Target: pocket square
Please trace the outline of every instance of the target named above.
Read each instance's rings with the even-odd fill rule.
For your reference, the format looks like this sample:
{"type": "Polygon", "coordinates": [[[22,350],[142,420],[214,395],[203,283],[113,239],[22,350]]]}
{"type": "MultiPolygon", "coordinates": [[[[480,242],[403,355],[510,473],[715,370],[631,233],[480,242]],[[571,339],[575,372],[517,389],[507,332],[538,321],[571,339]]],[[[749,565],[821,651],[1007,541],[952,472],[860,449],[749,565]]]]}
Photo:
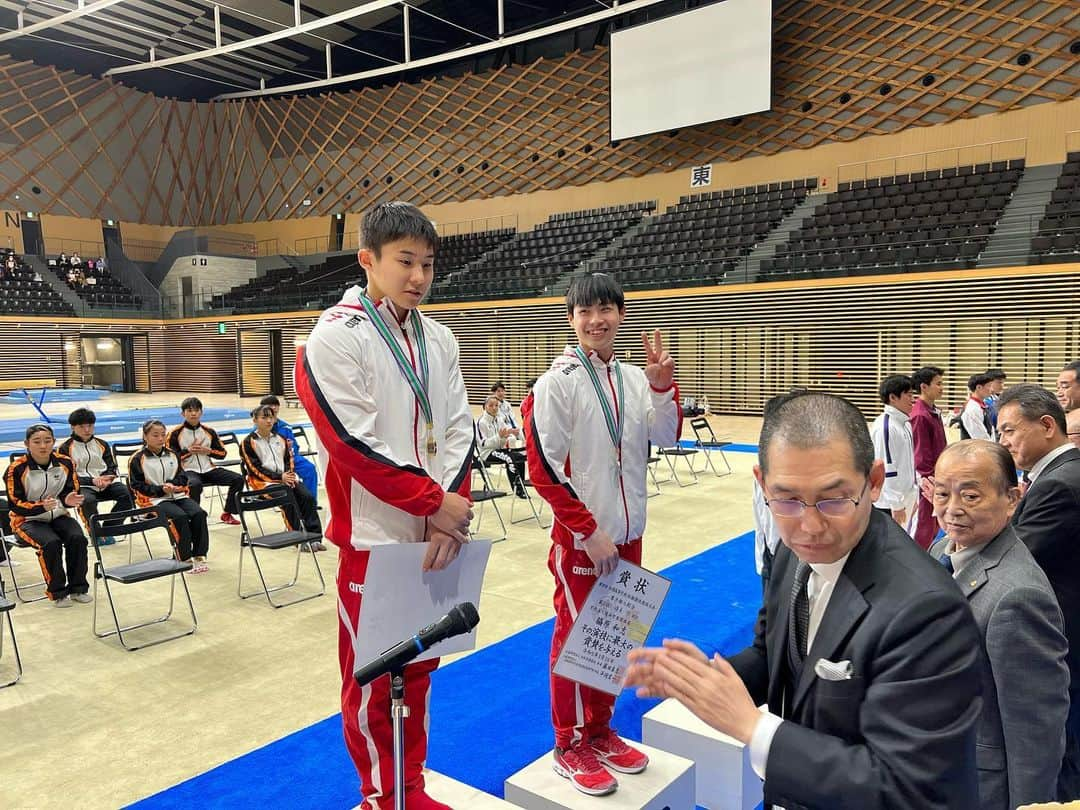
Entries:
{"type": "Polygon", "coordinates": [[[848,660],[833,662],[826,659],[818,659],[814,666],[815,673],[820,679],[830,681],[839,681],[848,680],[853,677],[853,670],[851,662],[848,660]]]}

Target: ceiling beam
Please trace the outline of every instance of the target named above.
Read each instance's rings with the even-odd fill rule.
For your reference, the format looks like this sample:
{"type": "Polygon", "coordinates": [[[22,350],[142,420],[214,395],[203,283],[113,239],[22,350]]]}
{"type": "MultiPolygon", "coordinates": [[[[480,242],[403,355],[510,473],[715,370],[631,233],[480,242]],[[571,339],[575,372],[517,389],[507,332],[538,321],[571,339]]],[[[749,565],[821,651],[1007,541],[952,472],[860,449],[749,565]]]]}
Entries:
{"type": "Polygon", "coordinates": [[[623,0],[619,5],[520,34],[502,38],[478,45],[447,52],[433,56],[340,76],[308,82],[218,95],[213,100],[220,100],[264,96],[305,91],[382,76],[470,57],[478,54],[537,39],[596,22],[601,22],[624,14],[628,14],[657,4],[665,0],[623,0]]]}
{"type": "MultiPolygon", "coordinates": [[[[385,8],[401,5],[403,0],[372,0],[359,6],[266,34],[215,47],[167,58],[113,68],[105,72],[104,76],[109,76],[163,67],[220,56],[239,50],[256,47],[280,40],[294,37],[360,17],[385,8]]],[[[121,0],[100,0],[111,4],[121,0]]]]}
{"type": "Polygon", "coordinates": [[[78,7],[72,10],[33,24],[19,27],[0,34],[0,41],[9,40],[70,22],[84,16],[117,4],[123,0],[98,0],[85,5],[80,3],[78,7]]]}

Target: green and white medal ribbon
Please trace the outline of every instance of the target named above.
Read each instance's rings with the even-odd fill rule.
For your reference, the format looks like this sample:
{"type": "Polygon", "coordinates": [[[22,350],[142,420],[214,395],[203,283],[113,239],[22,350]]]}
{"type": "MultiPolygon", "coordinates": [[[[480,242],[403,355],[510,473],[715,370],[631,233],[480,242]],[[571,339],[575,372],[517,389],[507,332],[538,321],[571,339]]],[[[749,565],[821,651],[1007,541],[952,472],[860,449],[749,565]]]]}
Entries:
{"type": "Polygon", "coordinates": [[[429,457],[434,457],[437,452],[437,444],[435,438],[432,411],[428,395],[429,367],[425,336],[419,313],[415,310],[410,311],[409,317],[416,339],[420,363],[421,374],[419,378],[413,367],[374,304],[364,292],[359,297],[360,304],[393,356],[400,371],[412,390],[426,421],[427,436],[426,443],[426,452],[429,457]]]}
{"type": "Polygon", "coordinates": [[[588,375],[601,406],[610,438],[615,450],[616,462],[621,470],[621,438],[622,434],[624,394],[623,381],[620,364],[616,359],[614,363],[617,385],[617,392],[614,410],[608,400],[595,369],[585,351],[579,346],[574,349],[575,354],[585,369],[588,375]]]}

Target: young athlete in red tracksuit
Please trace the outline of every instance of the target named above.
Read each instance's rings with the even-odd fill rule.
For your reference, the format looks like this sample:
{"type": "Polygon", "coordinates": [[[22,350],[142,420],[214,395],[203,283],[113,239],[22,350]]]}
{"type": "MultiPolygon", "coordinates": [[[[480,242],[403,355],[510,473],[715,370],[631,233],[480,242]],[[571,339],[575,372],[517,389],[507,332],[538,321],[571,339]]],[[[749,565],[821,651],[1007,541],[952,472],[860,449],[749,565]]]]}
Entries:
{"type": "MultiPolygon", "coordinates": [[[[446,568],[467,540],[471,511],[468,499],[474,432],[454,336],[446,327],[419,314],[417,307],[431,285],[438,237],[431,222],[413,205],[386,202],[369,211],[362,221],[359,260],[367,275],[368,288],[351,287],[341,302],[323,313],[296,359],[295,388],[316,431],[331,516],[325,535],[341,549],[337,580],[339,604],[339,657],[343,679],[342,704],[345,742],[360,777],[364,810],[393,808],[393,752],[388,675],[360,688],[354,681],[355,654],[369,552],[372,545],[429,541],[424,570],[446,568]]],[[[427,704],[431,673],[439,662],[430,660],[405,667],[406,701],[411,711],[405,726],[406,810],[442,810],[447,807],[424,793],[423,767],[427,748],[427,704]]]]}
{"type": "MultiPolygon", "coordinates": [[[[551,650],[552,668],[595,578],[614,571],[619,557],[640,565],[647,496],[646,481],[649,442],[665,448],[676,444],[682,426],[678,390],[673,381],[674,362],[663,348],[659,331],[653,344],[642,334],[648,364],[643,369],[619,362],[613,353],[616,333],[625,316],[624,296],[618,284],[608,275],[594,274],[575,279],[567,294],[568,319],[580,345],[566,348],[537,382],[523,407],[530,478],[539,494],[550,503],[555,517],[548,566],[555,578],[555,627],[551,650]]],[[[610,727],[614,697],[551,674],[551,702],[555,738],[554,769],[586,794],[601,795],[615,791],[618,782],[604,766],[623,773],[639,773],[649,763],[646,755],[623,742],[610,727]]]]}

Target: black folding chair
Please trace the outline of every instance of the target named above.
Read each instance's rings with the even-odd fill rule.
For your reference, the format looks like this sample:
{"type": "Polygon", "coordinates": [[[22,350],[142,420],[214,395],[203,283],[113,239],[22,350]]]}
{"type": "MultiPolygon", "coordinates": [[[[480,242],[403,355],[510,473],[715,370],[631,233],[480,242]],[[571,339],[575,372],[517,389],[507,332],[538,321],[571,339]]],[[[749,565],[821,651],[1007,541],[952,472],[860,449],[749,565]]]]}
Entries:
{"type": "Polygon", "coordinates": [[[299,440],[303,438],[303,443],[300,455],[307,457],[317,456],[317,452],[313,447],[305,428],[301,425],[290,426],[299,447],[301,446],[299,440]]]}
{"type": "MultiPolygon", "coordinates": [[[[33,581],[20,583],[16,570],[16,561],[13,555],[14,549],[30,549],[36,555],[36,550],[25,541],[0,526],[0,543],[3,543],[8,569],[11,576],[16,598],[19,602],[28,603],[39,601],[47,598],[46,584],[43,576],[33,581]],[[25,595],[24,592],[31,592],[41,587],[41,594],[34,596],[25,595]]],[[[9,526],[11,516],[9,503],[5,497],[0,497],[0,512],[4,515],[3,526],[9,526]]],[[[40,567],[35,565],[32,570],[40,572],[40,567]]]]}
{"type": "MultiPolygon", "coordinates": [[[[5,614],[15,660],[14,679],[0,683],[0,688],[11,686],[20,680],[23,670],[11,615],[16,603],[6,598],[3,579],[0,575],[0,613],[5,614]]],[[[0,661],[3,657],[4,637],[3,622],[0,622],[0,661]]]]}
{"type": "Polygon", "coordinates": [[[238,597],[245,599],[264,593],[269,604],[275,608],[279,608],[321,596],[325,593],[325,583],[313,544],[322,540],[321,534],[305,531],[292,490],[287,485],[275,484],[259,490],[250,490],[240,493],[237,502],[242,529],[238,576],[238,597]],[[272,586],[268,585],[256,550],[270,551],[291,548],[296,549],[296,559],[292,579],[284,583],[272,586]],[[298,581],[301,555],[309,553],[320,585],[318,592],[301,596],[288,601],[275,602],[270,594],[294,587],[298,581]],[[264,532],[260,514],[269,509],[277,509],[292,516],[299,528],[273,532],[264,532]],[[243,589],[243,564],[245,547],[249,550],[261,584],[262,589],[245,593],[243,589]],[[259,532],[253,532],[249,521],[252,517],[259,532]]]}
{"type": "Polygon", "coordinates": [[[91,520],[91,542],[95,553],[93,631],[97,638],[106,638],[116,635],[124,650],[133,651],[193,634],[199,625],[184,574],[192,569],[192,563],[177,560],[174,539],[174,529],[167,515],[155,507],[113,512],[103,515],[95,515],[91,520]],[[168,610],[164,615],[122,626],[119,617],[111,585],[131,585],[167,577],[171,580],[168,610]],[[129,644],[123,635],[129,631],[169,622],[174,611],[177,575],[180,580],[191,615],[191,627],[165,637],[129,644]],[[109,534],[129,536],[141,532],[149,555],[148,559],[117,565],[106,565],[98,539],[109,534]],[[97,628],[98,582],[103,582],[115,629],[102,632],[97,628]],[[146,533],[154,529],[163,529],[168,541],[169,556],[154,556],[146,533]],[[124,518],[125,523],[104,525],[105,521],[113,521],[124,518]]]}
{"type": "Polygon", "coordinates": [[[679,445],[667,448],[657,448],[656,453],[666,460],[672,477],[680,488],[691,486],[698,483],[698,477],[693,465],[693,458],[699,451],[694,448],[686,448],[679,445]],[[690,482],[684,484],[678,475],[675,462],[679,458],[683,458],[692,477],[690,482]]]}
{"type": "Polygon", "coordinates": [[[695,435],[695,447],[702,451],[707,464],[716,476],[721,477],[731,474],[732,471],[723,448],[732,444],[730,440],[721,440],[717,438],[705,416],[691,419],[691,427],[695,435]],[[712,452],[719,452],[726,469],[726,473],[719,473],[713,463],[711,457],[712,452]]]}
{"type": "Polygon", "coordinates": [[[480,529],[486,504],[490,502],[501,528],[502,534],[497,538],[492,538],[492,542],[499,542],[507,538],[507,528],[497,503],[498,499],[506,497],[508,493],[494,488],[486,466],[477,456],[473,457],[471,472],[480,474],[482,485],[480,489],[471,489],[470,493],[472,502],[480,505],[475,518],[476,523],[475,530],[470,528],[470,535],[475,537],[480,529]]]}

